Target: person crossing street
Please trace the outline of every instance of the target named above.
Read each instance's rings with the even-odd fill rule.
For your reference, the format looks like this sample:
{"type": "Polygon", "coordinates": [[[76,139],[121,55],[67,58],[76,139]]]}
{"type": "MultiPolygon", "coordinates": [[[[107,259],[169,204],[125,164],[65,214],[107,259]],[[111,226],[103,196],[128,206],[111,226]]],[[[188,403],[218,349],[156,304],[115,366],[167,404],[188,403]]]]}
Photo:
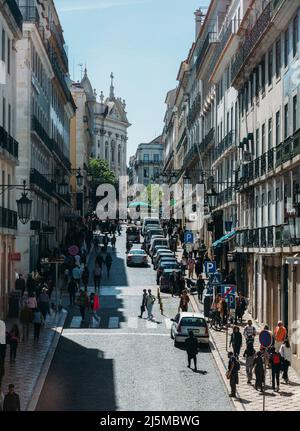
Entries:
{"type": "Polygon", "coordinates": [[[151,289],[148,290],[148,295],[146,301],[146,306],[148,314],[148,320],[152,320],[154,316],[153,316],[152,312],[154,304],[156,300],[155,296],[151,294],[151,289]]]}

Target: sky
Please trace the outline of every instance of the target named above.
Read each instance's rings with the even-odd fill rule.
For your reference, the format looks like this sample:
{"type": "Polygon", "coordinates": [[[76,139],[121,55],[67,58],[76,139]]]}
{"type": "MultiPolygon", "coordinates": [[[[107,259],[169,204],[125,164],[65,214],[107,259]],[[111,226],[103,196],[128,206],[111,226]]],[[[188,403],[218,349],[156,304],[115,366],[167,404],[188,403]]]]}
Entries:
{"type": "Polygon", "coordinates": [[[61,21],[68,50],[71,78],[77,81],[81,78],[81,65],[86,66],[92,84],[99,96],[101,89],[106,97],[109,93],[110,75],[113,71],[115,78],[115,96],[126,100],[128,120],[132,125],[128,130],[128,157],[134,154],[139,143],[148,142],[160,135],[163,129],[163,120],[166,108],[165,101],[166,93],[177,86],[176,78],[181,63],[187,56],[195,35],[194,11],[201,6],[207,6],[209,0],[56,0],[55,2],[61,21]]]}

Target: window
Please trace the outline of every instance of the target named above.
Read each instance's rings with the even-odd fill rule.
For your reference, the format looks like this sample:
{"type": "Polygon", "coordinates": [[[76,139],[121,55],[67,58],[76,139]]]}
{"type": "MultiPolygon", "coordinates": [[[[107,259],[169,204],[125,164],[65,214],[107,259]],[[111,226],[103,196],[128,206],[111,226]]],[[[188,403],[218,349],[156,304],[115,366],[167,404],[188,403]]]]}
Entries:
{"type": "Polygon", "coordinates": [[[262,60],[261,67],[261,83],[263,93],[265,91],[266,77],[266,64],[265,55],[262,60]]]}
{"type": "Polygon", "coordinates": [[[289,133],[288,126],[289,115],[288,110],[288,105],[287,103],[284,107],[284,138],[286,139],[288,136],[288,131],[289,133]]]}
{"type": "Polygon", "coordinates": [[[233,125],[234,109],[235,108],[231,107],[230,122],[231,122],[230,125],[230,130],[233,131],[234,129],[233,125]]]}
{"type": "Polygon", "coordinates": [[[259,155],[259,129],[256,129],[256,154],[255,154],[257,158],[259,155]]]}
{"type": "Polygon", "coordinates": [[[6,42],[5,31],[6,30],[2,29],[2,58],[1,56],[3,62],[4,61],[5,63],[5,56],[6,58],[5,52],[6,42]]]}
{"type": "Polygon", "coordinates": [[[3,112],[2,124],[4,129],[6,129],[6,100],[7,99],[3,98],[3,109],[2,114],[3,112]]]}
{"type": "Polygon", "coordinates": [[[149,176],[149,168],[144,168],[144,178],[148,178],[149,176]]]}
{"type": "Polygon", "coordinates": [[[154,156],[154,161],[155,163],[159,163],[160,159],[159,161],[160,157],[159,159],[159,154],[154,154],[153,158],[154,156]]]}
{"type": "Polygon", "coordinates": [[[288,28],[285,33],[284,38],[284,64],[286,68],[288,64],[289,52],[289,28],[288,28]]]}
{"type": "Polygon", "coordinates": [[[260,83],[260,79],[259,75],[260,67],[257,67],[255,70],[255,94],[257,98],[259,95],[260,83]]]}
{"type": "Polygon", "coordinates": [[[272,193],[270,189],[268,192],[268,225],[270,226],[272,224],[271,217],[271,213],[272,197],[272,193]]]}
{"type": "Polygon", "coordinates": [[[293,22],[293,56],[295,57],[297,55],[298,45],[299,30],[298,29],[298,16],[296,16],[293,22]]]}
{"type": "Polygon", "coordinates": [[[10,74],[10,69],[11,53],[11,41],[8,37],[7,44],[7,73],[10,74]]]}
{"type": "Polygon", "coordinates": [[[280,111],[276,112],[276,145],[277,147],[280,143],[281,138],[280,131],[280,111]]]}
{"type": "Polygon", "coordinates": [[[297,129],[297,96],[296,94],[293,98],[293,131],[294,133],[297,129]]]}
{"type": "Polygon", "coordinates": [[[272,84],[273,70],[273,49],[272,47],[269,51],[268,56],[268,84],[270,85],[272,84]]]}
{"type": "Polygon", "coordinates": [[[261,226],[263,227],[265,225],[264,220],[264,215],[265,199],[265,193],[262,193],[261,198],[261,226]]]}
{"type": "Polygon", "coordinates": [[[265,147],[265,124],[263,124],[262,127],[262,154],[264,154],[266,150],[265,147]]]}
{"type": "Polygon", "coordinates": [[[108,153],[108,142],[106,142],[105,145],[105,158],[107,161],[109,156],[108,153]]]}
{"type": "Polygon", "coordinates": [[[11,136],[12,133],[11,132],[11,106],[9,103],[8,108],[8,132],[11,136]]]}
{"type": "Polygon", "coordinates": [[[272,123],[272,119],[271,117],[268,121],[268,149],[271,149],[273,145],[272,138],[273,140],[273,133],[272,129],[273,127],[272,123]]]}
{"type": "Polygon", "coordinates": [[[279,215],[280,207],[280,200],[279,187],[276,188],[275,206],[275,225],[279,225],[280,223],[280,213],[279,215]]]}
{"type": "Polygon", "coordinates": [[[252,107],[253,105],[253,91],[254,83],[253,74],[251,74],[250,79],[250,101],[252,107]]]}
{"type": "Polygon", "coordinates": [[[276,42],[276,77],[278,78],[280,76],[281,62],[281,39],[279,38],[276,42]]]}
{"type": "Polygon", "coordinates": [[[256,196],[255,201],[255,226],[258,227],[258,219],[259,203],[259,198],[260,197],[256,196]]]}
{"type": "Polygon", "coordinates": [[[149,154],[144,154],[143,157],[143,162],[145,163],[149,163],[149,154]]]}
{"type": "Polygon", "coordinates": [[[229,133],[230,123],[230,115],[228,110],[227,115],[227,135],[229,133]]]}

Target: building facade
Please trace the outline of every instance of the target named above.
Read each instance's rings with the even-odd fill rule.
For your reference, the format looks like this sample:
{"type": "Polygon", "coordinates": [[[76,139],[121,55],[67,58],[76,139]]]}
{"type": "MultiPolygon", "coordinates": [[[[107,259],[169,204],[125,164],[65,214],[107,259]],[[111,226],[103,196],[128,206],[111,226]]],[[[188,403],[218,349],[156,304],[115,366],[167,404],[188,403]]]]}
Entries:
{"type": "Polygon", "coordinates": [[[10,188],[9,185],[13,186],[17,185],[15,172],[18,164],[19,144],[16,138],[16,54],[15,47],[17,42],[22,36],[22,16],[17,4],[13,1],[4,2],[0,1],[0,33],[1,37],[0,86],[1,90],[0,113],[0,188],[0,320],[6,316],[8,309],[8,299],[10,291],[14,289],[15,274],[14,267],[15,240],[17,231],[17,223],[16,198],[20,198],[19,193],[14,187],[10,188]]]}
{"type": "Polygon", "coordinates": [[[23,18],[23,37],[17,44],[17,96],[18,102],[16,111],[17,123],[16,137],[22,142],[22,147],[19,152],[19,159],[20,163],[17,169],[17,182],[22,183],[25,179],[31,190],[31,197],[33,201],[31,217],[31,222],[26,225],[18,224],[17,249],[22,253],[22,260],[17,265],[17,271],[25,274],[38,266],[41,258],[63,243],[67,229],[67,222],[66,218],[72,210],[71,199],[69,192],[69,182],[71,174],[70,151],[70,120],[74,116],[76,107],[69,89],[68,60],[61,25],[53,1],[19,0],[19,5],[23,18]]]}

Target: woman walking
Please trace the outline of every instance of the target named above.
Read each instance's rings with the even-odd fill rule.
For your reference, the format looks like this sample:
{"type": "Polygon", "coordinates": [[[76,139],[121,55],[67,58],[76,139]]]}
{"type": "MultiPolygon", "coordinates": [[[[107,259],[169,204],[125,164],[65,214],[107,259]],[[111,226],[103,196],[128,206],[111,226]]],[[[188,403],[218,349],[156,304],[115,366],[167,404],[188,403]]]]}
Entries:
{"type": "Polygon", "coordinates": [[[255,372],[256,381],[255,382],[255,388],[256,390],[260,389],[262,393],[263,391],[263,386],[265,379],[264,365],[262,355],[263,354],[259,351],[258,351],[254,360],[253,365],[255,372]]]}
{"type": "Polygon", "coordinates": [[[191,254],[190,257],[189,256],[187,264],[188,266],[188,278],[193,278],[195,265],[195,261],[192,256],[191,254]]]}
{"type": "Polygon", "coordinates": [[[279,352],[281,356],[282,360],[283,373],[282,377],[286,384],[290,383],[289,382],[288,373],[289,366],[291,365],[291,351],[290,344],[288,339],[287,338],[281,346],[279,352]]]}
{"type": "Polygon", "coordinates": [[[246,368],[247,380],[247,384],[251,384],[252,379],[253,375],[253,367],[256,353],[252,342],[248,342],[250,343],[247,343],[247,347],[244,353],[243,357],[246,357],[246,368]]]}
{"type": "Polygon", "coordinates": [[[242,336],[240,332],[240,330],[238,326],[234,326],[233,331],[231,335],[229,347],[230,346],[232,345],[233,349],[234,356],[238,359],[239,357],[242,344],[242,336]]]}
{"type": "Polygon", "coordinates": [[[9,333],[10,353],[10,360],[11,362],[15,362],[16,358],[16,356],[19,340],[20,342],[20,335],[18,325],[14,324],[10,332],[9,333]]]}
{"type": "Polygon", "coordinates": [[[41,326],[44,321],[43,315],[38,307],[33,312],[33,316],[34,334],[34,340],[38,341],[39,339],[40,332],[41,326]]]}
{"type": "Polygon", "coordinates": [[[112,263],[112,257],[110,253],[108,253],[105,259],[105,262],[107,270],[107,278],[109,278],[110,270],[112,263]]]}
{"type": "Polygon", "coordinates": [[[42,292],[39,296],[38,301],[38,305],[41,312],[43,316],[43,319],[46,320],[47,314],[50,314],[50,300],[47,291],[48,290],[44,287],[42,290],[42,292]]]}
{"type": "Polygon", "coordinates": [[[188,295],[186,290],[184,290],[181,295],[180,298],[179,311],[180,313],[180,308],[182,312],[187,312],[188,310],[188,305],[190,301],[190,299],[188,295]]]}
{"type": "Polygon", "coordinates": [[[86,267],[85,265],[84,270],[82,273],[82,278],[81,276],[82,281],[85,291],[87,291],[88,284],[89,280],[89,271],[87,265],[86,267]]]}

